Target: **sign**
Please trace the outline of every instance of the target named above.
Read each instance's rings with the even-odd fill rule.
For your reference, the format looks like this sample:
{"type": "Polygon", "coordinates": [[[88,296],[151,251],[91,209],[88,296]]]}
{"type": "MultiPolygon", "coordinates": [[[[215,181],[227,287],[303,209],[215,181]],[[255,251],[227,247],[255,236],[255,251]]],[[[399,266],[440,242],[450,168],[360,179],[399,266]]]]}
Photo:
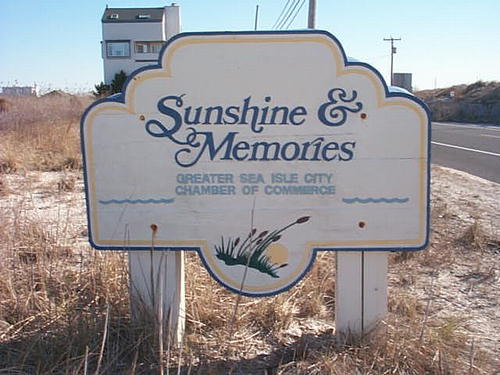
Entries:
{"type": "Polygon", "coordinates": [[[378,72],[369,65],[347,59],[341,44],[329,33],[318,31],[294,32],[240,32],[180,34],[172,39],[160,54],[159,64],[136,71],[129,79],[122,95],[95,102],[81,119],[90,241],[95,248],[121,250],[150,249],[152,244],[152,226],[155,230],[155,248],[167,250],[196,250],[213,278],[230,289],[246,295],[259,296],[275,294],[287,289],[300,280],[310,267],[318,250],[419,250],[426,246],[428,237],[429,165],[429,116],[423,104],[408,92],[390,90],[378,72]]]}

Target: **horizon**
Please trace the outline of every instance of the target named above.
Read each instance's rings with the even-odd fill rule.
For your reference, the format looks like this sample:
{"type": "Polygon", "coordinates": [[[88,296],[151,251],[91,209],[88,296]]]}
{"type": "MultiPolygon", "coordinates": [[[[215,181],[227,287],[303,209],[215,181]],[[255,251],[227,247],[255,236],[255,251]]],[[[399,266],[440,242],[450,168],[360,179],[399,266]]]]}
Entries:
{"type": "MultiPolygon", "coordinates": [[[[500,75],[494,62],[500,60],[500,50],[491,48],[500,34],[500,25],[495,21],[500,9],[500,1],[485,0],[478,4],[463,0],[457,0],[451,5],[443,1],[424,0],[419,3],[403,4],[382,0],[376,5],[366,0],[354,7],[346,2],[332,2],[317,0],[316,29],[328,31],[340,41],[347,55],[372,66],[389,82],[390,58],[390,43],[382,39],[391,37],[403,39],[395,43],[394,73],[412,73],[414,91],[441,88],[483,81],[500,81],[500,75]]],[[[57,90],[76,93],[87,93],[103,80],[103,62],[100,51],[101,31],[101,18],[107,3],[110,8],[161,7],[171,3],[148,0],[94,0],[70,5],[60,0],[49,0],[42,3],[35,0],[3,1],[0,5],[1,20],[0,38],[5,42],[0,45],[0,86],[38,86],[42,92],[57,90]]],[[[182,32],[225,31],[251,31],[254,27],[256,6],[259,5],[258,31],[271,31],[288,1],[254,0],[198,2],[191,0],[179,0],[182,32]]],[[[296,2],[298,12],[294,12],[287,25],[290,30],[304,30],[307,25],[307,1],[296,2]]]]}

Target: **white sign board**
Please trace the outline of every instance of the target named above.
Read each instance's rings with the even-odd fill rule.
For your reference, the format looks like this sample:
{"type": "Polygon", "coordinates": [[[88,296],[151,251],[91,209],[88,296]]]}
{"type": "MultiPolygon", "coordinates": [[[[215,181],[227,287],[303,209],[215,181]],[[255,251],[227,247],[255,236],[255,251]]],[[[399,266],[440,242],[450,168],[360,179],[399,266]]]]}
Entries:
{"type": "Polygon", "coordinates": [[[291,287],[308,271],[318,250],[417,250],[426,247],[428,237],[429,163],[429,117],[424,105],[408,93],[390,91],[378,72],[368,65],[347,59],[340,43],[327,32],[306,31],[299,32],[199,33],[181,34],[171,40],[160,55],[159,65],[137,71],[129,79],[121,96],[98,101],[89,108],[82,119],[82,143],[84,151],[86,189],[91,243],[98,249],[134,250],[151,248],[151,224],[157,225],[155,248],[169,250],[196,250],[213,277],[229,289],[248,295],[264,296],[277,293],[291,287]]]}

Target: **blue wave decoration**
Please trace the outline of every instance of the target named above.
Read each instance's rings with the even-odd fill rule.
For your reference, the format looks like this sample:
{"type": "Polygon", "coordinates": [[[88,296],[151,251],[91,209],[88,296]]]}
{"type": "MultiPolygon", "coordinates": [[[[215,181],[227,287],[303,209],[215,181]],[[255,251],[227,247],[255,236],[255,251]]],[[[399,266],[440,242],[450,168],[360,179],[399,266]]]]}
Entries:
{"type": "Polygon", "coordinates": [[[111,204],[126,204],[124,203],[133,204],[169,204],[174,202],[175,200],[174,198],[168,199],[154,199],[150,198],[152,199],[137,199],[133,200],[127,199],[119,200],[115,199],[107,200],[99,200],[99,203],[106,205],[111,204]]]}
{"type": "Polygon", "coordinates": [[[363,198],[355,197],[353,198],[343,198],[342,200],[343,202],[348,204],[359,203],[363,204],[372,203],[399,203],[399,204],[408,202],[410,198],[363,198]]]}

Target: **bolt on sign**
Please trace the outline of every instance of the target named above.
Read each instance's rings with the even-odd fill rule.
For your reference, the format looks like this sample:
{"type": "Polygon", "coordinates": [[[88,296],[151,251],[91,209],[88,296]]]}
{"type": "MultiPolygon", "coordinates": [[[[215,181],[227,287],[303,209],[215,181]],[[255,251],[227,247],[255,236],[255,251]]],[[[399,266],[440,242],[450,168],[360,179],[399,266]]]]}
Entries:
{"type": "Polygon", "coordinates": [[[429,117],[425,106],[416,98],[403,90],[389,89],[380,74],[369,65],[347,58],[340,42],[326,31],[295,32],[236,32],[179,34],[165,46],[156,65],[138,70],[130,77],[122,94],[95,102],[81,119],[90,242],[96,249],[129,250],[150,249],[152,244],[152,224],[156,225],[155,248],[170,251],[188,250],[197,251],[208,271],[219,283],[236,292],[253,296],[272,295],[288,289],[302,278],[311,266],[319,250],[421,250],[428,242],[429,184],[429,117]]]}

